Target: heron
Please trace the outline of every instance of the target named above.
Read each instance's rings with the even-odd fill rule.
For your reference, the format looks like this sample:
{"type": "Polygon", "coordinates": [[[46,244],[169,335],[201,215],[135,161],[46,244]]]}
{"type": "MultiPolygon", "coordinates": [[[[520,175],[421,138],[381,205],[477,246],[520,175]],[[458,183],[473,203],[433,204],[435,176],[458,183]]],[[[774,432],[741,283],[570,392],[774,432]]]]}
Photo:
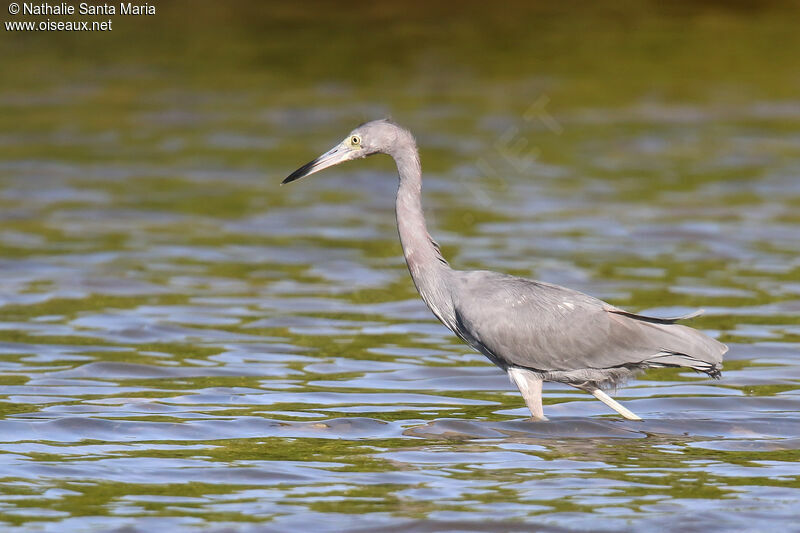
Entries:
{"type": "Polygon", "coordinates": [[[697,316],[700,312],[669,318],[659,318],[629,312],[584,293],[557,285],[490,271],[462,271],[451,268],[434,239],[428,233],[421,200],[422,171],[417,144],[411,132],[389,119],[366,122],[353,130],[336,146],[293,172],[282,181],[283,185],[341,163],[377,154],[387,154],[394,159],[399,177],[396,205],[396,221],[404,258],[417,291],[435,317],[468,345],[482,354],[506,373],[519,390],[534,420],[545,421],[542,402],[542,384],[546,381],[566,384],[589,393],[629,420],[643,420],[608,395],[605,390],[616,388],[638,373],[656,367],[686,367],[719,379],[727,346],[697,330],[676,322],[697,316]]]}

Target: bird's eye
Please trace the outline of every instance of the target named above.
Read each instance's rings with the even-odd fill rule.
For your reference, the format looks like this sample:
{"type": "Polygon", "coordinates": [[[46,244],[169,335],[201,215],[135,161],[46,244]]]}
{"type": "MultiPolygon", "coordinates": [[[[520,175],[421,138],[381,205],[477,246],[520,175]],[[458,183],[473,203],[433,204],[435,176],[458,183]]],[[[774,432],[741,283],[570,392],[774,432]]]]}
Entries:
{"type": "Polygon", "coordinates": [[[359,136],[355,135],[353,136],[352,136],[350,140],[352,145],[355,146],[357,146],[361,144],[361,139],[359,136]]]}

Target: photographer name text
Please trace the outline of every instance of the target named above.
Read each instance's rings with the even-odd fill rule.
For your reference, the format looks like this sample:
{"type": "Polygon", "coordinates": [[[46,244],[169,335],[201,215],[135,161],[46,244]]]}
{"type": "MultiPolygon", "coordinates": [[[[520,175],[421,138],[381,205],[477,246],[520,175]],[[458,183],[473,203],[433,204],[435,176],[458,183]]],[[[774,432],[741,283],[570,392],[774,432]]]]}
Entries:
{"type": "Polygon", "coordinates": [[[117,5],[105,3],[101,4],[94,4],[83,2],[76,6],[65,2],[50,4],[52,3],[22,3],[22,15],[29,15],[130,15],[156,15],[156,7],[150,4],[144,3],[121,2],[117,5]]]}

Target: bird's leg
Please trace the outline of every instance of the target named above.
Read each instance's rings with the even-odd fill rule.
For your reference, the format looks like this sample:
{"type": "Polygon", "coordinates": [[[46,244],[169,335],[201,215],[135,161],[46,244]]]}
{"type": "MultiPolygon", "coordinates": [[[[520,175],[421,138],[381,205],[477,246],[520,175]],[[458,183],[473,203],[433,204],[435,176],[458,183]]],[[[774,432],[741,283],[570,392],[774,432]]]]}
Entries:
{"type": "Polygon", "coordinates": [[[613,409],[625,418],[629,420],[641,421],[643,419],[623,406],[600,389],[596,388],[589,390],[595,397],[613,409]]]}
{"type": "Polygon", "coordinates": [[[548,421],[547,417],[543,414],[542,397],[542,380],[535,374],[529,370],[513,367],[509,367],[508,372],[510,380],[516,385],[523,397],[527,406],[532,414],[532,419],[538,421],[548,421]]]}

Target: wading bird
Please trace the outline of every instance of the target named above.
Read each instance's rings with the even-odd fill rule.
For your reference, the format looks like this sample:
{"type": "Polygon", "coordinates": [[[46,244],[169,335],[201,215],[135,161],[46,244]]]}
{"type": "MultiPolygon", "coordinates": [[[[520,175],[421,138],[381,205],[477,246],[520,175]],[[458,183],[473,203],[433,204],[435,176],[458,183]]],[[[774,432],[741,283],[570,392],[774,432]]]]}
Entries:
{"type": "Polygon", "coordinates": [[[642,420],[601,390],[615,387],[636,373],[653,367],[688,367],[718,379],[727,346],[694,329],[674,323],[697,314],[673,318],[656,318],[630,313],[583,293],[556,285],[488,271],[458,271],[451,268],[427,230],[421,203],[421,166],[415,140],[410,132],[389,120],[377,120],[360,125],[332,149],[290,174],[281,184],[286,184],[340,163],[380,153],[391,155],[400,174],[396,203],[396,216],[401,245],[410,274],[421,297],[436,317],[461,339],[507,373],[522,395],[534,420],[545,420],[542,404],[542,382],[549,381],[564,383],[590,393],[627,419],[642,420]]]}

